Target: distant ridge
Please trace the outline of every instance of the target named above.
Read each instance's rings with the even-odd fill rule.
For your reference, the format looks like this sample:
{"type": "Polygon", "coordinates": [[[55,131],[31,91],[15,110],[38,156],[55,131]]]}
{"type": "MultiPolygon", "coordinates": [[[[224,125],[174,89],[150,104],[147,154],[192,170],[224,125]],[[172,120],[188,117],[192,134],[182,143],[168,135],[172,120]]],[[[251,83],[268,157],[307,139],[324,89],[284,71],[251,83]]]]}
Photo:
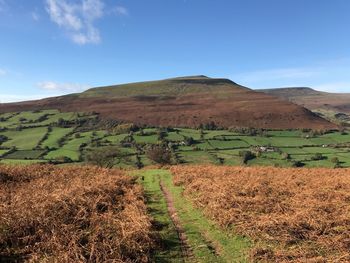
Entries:
{"type": "Polygon", "coordinates": [[[42,109],[58,109],[62,111],[82,111],[99,113],[101,118],[117,120],[123,122],[130,122],[140,125],[151,126],[192,127],[196,128],[202,125],[209,124],[224,128],[233,127],[250,127],[276,129],[294,129],[301,128],[324,129],[332,129],[336,126],[306,109],[293,103],[285,101],[271,95],[255,91],[224,78],[210,78],[203,75],[179,77],[162,80],[123,84],[117,85],[93,88],[81,93],[28,102],[5,104],[0,104],[0,112],[42,109]]]}
{"type": "Polygon", "coordinates": [[[311,110],[317,110],[321,109],[326,110],[330,110],[336,112],[342,112],[350,114],[350,93],[333,93],[318,91],[311,88],[301,87],[293,87],[289,88],[282,88],[272,89],[256,90],[258,91],[284,99],[305,107],[311,110]]]}

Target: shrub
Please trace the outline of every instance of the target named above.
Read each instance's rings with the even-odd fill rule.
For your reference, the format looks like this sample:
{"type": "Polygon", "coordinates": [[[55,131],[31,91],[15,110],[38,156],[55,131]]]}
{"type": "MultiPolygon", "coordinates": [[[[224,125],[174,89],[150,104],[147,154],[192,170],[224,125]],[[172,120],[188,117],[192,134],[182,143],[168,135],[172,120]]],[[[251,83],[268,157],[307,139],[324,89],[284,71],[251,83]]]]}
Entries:
{"type": "Polygon", "coordinates": [[[331,162],[335,164],[339,164],[340,162],[338,158],[339,157],[332,157],[331,160],[331,162]]]}
{"type": "Polygon", "coordinates": [[[159,129],[157,132],[158,140],[160,141],[164,140],[167,135],[167,133],[166,129],[159,129]]]}
{"type": "Polygon", "coordinates": [[[291,159],[290,155],[287,153],[285,152],[281,154],[281,156],[283,160],[287,160],[291,159]]]}
{"type": "Polygon", "coordinates": [[[240,150],[239,155],[242,159],[242,163],[245,164],[250,160],[254,159],[255,157],[256,159],[256,155],[250,151],[241,151],[240,150]]]}
{"type": "Polygon", "coordinates": [[[191,137],[184,136],[184,144],[185,142],[186,146],[190,146],[194,144],[195,144],[195,140],[191,137]]]}
{"type": "Polygon", "coordinates": [[[301,161],[293,161],[292,163],[292,167],[303,167],[305,164],[301,161]]]}
{"type": "Polygon", "coordinates": [[[108,147],[98,148],[94,149],[87,153],[86,157],[86,161],[91,164],[101,167],[108,168],[112,168],[114,165],[119,163],[123,161],[129,161],[128,154],[124,153],[117,147],[114,147],[110,146],[108,147]]]}
{"type": "Polygon", "coordinates": [[[170,150],[164,146],[160,145],[151,145],[146,152],[146,156],[151,160],[159,164],[171,164],[172,158],[172,154],[170,150]]]}
{"type": "Polygon", "coordinates": [[[311,160],[315,161],[320,160],[322,160],[326,158],[325,156],[324,156],[320,153],[316,153],[315,155],[311,157],[311,160]]]}

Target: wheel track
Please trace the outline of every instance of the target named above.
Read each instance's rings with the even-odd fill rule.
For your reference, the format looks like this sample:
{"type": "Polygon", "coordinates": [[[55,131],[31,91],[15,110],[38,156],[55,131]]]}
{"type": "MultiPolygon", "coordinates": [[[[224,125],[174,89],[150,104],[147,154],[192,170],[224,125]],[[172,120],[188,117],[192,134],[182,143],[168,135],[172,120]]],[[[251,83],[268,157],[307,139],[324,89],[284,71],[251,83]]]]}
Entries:
{"type": "Polygon", "coordinates": [[[188,239],[179,217],[176,210],[173,199],[169,191],[164,184],[163,181],[160,180],[159,184],[162,192],[165,198],[167,206],[167,209],[171,219],[175,227],[179,239],[181,244],[181,248],[184,260],[187,261],[194,262],[195,257],[194,257],[192,249],[190,245],[189,244],[188,239]]]}

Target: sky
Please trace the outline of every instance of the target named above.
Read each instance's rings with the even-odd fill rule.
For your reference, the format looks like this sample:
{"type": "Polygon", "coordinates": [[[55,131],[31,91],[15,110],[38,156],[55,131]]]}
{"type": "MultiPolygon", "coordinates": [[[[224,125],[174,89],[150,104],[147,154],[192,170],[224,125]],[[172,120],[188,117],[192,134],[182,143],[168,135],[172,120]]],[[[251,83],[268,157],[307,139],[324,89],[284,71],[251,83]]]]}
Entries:
{"type": "Polygon", "coordinates": [[[254,89],[299,86],[332,92],[350,92],[350,0],[127,0],[0,0],[0,102],[27,100],[82,91],[91,87],[192,75],[228,78],[240,84],[254,89]]]}

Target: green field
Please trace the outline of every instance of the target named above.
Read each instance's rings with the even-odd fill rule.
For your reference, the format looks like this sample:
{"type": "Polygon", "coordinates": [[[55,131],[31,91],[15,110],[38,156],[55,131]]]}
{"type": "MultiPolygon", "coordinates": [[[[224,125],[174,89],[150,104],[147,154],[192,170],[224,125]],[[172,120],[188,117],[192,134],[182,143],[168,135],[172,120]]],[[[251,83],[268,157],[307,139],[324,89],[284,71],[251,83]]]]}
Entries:
{"type": "Polygon", "coordinates": [[[129,155],[128,161],[117,165],[123,167],[136,166],[136,153],[144,167],[153,163],[145,154],[150,145],[164,145],[171,148],[174,162],[187,164],[204,163],[235,165],[267,165],[287,167],[293,166],[320,167],[350,167],[350,132],[343,132],[313,133],[309,131],[295,130],[268,130],[259,135],[251,135],[237,131],[223,130],[201,130],[181,128],[166,129],[162,128],[138,128],[132,131],[115,132],[115,127],[111,129],[108,125],[104,126],[85,126],[86,121],[96,119],[96,115],[90,115],[81,113],[61,112],[53,110],[34,111],[1,114],[0,134],[7,139],[1,143],[0,157],[13,163],[17,160],[56,161],[59,159],[64,161],[83,162],[85,158],[86,152],[97,147],[108,146],[118,147],[129,155]],[[254,157],[244,161],[240,155],[243,150],[253,153],[254,157]]]}
{"type": "Polygon", "coordinates": [[[0,149],[0,157],[1,157],[5,154],[9,152],[9,150],[7,149],[0,149]]]}
{"type": "Polygon", "coordinates": [[[1,132],[0,134],[5,136],[9,138],[9,140],[5,142],[0,146],[5,147],[9,147],[7,148],[15,147],[20,150],[29,150],[35,148],[47,132],[48,127],[39,127],[37,128],[33,128],[23,129],[19,131],[17,130],[8,130],[4,132],[1,132]]]}
{"type": "Polygon", "coordinates": [[[59,148],[59,140],[63,138],[73,131],[75,129],[71,128],[67,128],[53,127],[51,132],[49,133],[48,137],[42,144],[43,147],[55,148],[59,148]]]}
{"type": "Polygon", "coordinates": [[[74,161],[79,161],[80,157],[80,152],[79,150],[82,144],[89,144],[91,141],[92,132],[89,132],[85,133],[81,133],[79,137],[77,138],[73,135],[69,137],[63,146],[56,150],[52,151],[49,152],[45,157],[45,159],[54,159],[65,156],[69,158],[74,161]]]}

